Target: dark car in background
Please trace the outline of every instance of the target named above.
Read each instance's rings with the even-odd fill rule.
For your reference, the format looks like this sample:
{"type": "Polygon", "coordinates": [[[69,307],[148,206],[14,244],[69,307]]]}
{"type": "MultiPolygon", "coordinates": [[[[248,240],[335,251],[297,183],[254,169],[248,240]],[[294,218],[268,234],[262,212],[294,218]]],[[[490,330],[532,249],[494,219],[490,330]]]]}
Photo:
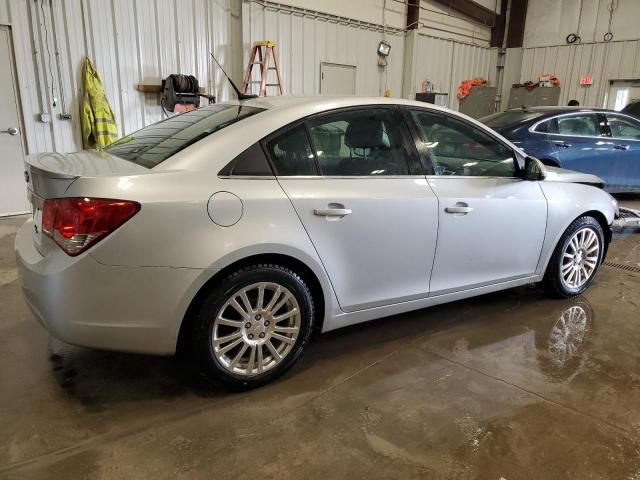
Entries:
{"type": "Polygon", "coordinates": [[[640,101],[633,101],[628,104],[622,109],[622,113],[624,113],[640,118],[640,101]]]}
{"type": "Polygon", "coordinates": [[[602,178],[606,183],[605,187],[607,191],[616,193],[629,192],[640,192],[640,119],[624,113],[609,110],[562,107],[524,107],[494,114],[479,120],[513,142],[521,148],[529,155],[539,158],[545,164],[593,174],[602,178]]]}

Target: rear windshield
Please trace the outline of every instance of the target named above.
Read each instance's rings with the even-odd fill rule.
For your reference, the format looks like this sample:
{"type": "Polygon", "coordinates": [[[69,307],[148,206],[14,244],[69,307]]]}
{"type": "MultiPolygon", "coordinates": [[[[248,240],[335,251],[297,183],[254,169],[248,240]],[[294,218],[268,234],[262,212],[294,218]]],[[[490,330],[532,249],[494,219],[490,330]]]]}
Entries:
{"type": "Polygon", "coordinates": [[[240,105],[231,105],[219,104],[201,108],[185,113],[173,116],[160,122],[148,126],[134,133],[120,139],[105,148],[108,153],[148,168],[153,168],[171,156],[213,133],[264,110],[264,109],[240,105]]]}
{"type": "Polygon", "coordinates": [[[480,121],[489,127],[495,129],[507,127],[532,119],[542,115],[542,112],[530,112],[522,110],[518,110],[516,111],[509,111],[497,113],[481,118],[480,121]]]}

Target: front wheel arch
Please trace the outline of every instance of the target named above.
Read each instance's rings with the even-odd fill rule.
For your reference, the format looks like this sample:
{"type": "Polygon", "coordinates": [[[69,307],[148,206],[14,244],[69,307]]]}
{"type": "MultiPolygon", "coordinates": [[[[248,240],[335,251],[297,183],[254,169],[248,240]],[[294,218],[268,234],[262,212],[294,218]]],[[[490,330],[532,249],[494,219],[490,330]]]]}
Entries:
{"type": "Polygon", "coordinates": [[[607,230],[603,229],[601,222],[593,215],[588,213],[584,213],[577,217],[568,225],[559,238],[548,261],[546,266],[543,280],[543,284],[547,293],[556,298],[570,298],[583,293],[592,283],[597,273],[599,266],[603,263],[608,243],[607,230]],[[565,274],[560,267],[562,264],[564,256],[564,251],[567,247],[569,239],[579,231],[589,228],[599,237],[600,243],[600,258],[596,260],[596,266],[584,283],[575,286],[564,284],[562,278],[565,274]]]}

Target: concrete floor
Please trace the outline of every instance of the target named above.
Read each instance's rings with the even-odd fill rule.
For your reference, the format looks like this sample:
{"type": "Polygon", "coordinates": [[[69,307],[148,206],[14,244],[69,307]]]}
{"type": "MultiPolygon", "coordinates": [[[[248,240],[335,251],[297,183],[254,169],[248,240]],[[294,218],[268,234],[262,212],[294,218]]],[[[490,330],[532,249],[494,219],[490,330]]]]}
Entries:
{"type": "MultiPolygon", "coordinates": [[[[303,478],[556,479],[640,479],[640,274],[604,265],[596,281],[584,297],[566,301],[549,300],[535,287],[522,288],[385,319],[325,335],[311,345],[299,364],[280,382],[255,391],[236,395],[206,387],[173,359],[98,352],[55,343],[30,317],[20,295],[12,252],[14,232],[23,219],[0,220],[0,478],[178,478],[299,479],[303,478]],[[582,320],[568,318],[575,305],[587,314],[582,320]]],[[[616,235],[607,261],[640,266],[640,232],[628,229],[616,235]]]]}

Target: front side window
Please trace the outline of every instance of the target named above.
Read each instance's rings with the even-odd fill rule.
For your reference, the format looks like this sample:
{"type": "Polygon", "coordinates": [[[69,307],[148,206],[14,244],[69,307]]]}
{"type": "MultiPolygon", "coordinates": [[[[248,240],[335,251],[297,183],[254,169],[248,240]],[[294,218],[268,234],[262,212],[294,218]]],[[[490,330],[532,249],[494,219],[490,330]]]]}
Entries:
{"type": "Polygon", "coordinates": [[[607,115],[608,124],[613,138],[622,139],[640,140],[640,123],[624,117],[615,116],[611,115],[607,115]]]}
{"type": "Polygon", "coordinates": [[[108,153],[148,168],[153,168],[173,155],[204,138],[226,127],[265,110],[265,109],[240,105],[233,105],[219,104],[201,108],[165,119],[124,137],[104,148],[108,153]]]}
{"type": "Polygon", "coordinates": [[[558,117],[552,120],[549,125],[549,129],[548,133],[575,136],[601,136],[600,123],[596,114],[573,114],[558,117]]]}
{"type": "Polygon", "coordinates": [[[398,124],[389,110],[379,109],[341,111],[320,116],[309,121],[309,130],[316,152],[321,174],[327,176],[369,176],[410,175],[409,163],[410,158],[398,124]]]}
{"type": "Polygon", "coordinates": [[[266,149],[273,163],[277,176],[313,176],[318,175],[314,154],[308,139],[305,129],[303,125],[299,125],[271,139],[266,142],[266,149]]]}
{"type": "Polygon", "coordinates": [[[513,177],[517,175],[517,169],[515,159],[512,150],[481,130],[474,126],[444,114],[413,110],[411,113],[418,127],[420,138],[429,152],[433,167],[436,175],[513,177]]]}

